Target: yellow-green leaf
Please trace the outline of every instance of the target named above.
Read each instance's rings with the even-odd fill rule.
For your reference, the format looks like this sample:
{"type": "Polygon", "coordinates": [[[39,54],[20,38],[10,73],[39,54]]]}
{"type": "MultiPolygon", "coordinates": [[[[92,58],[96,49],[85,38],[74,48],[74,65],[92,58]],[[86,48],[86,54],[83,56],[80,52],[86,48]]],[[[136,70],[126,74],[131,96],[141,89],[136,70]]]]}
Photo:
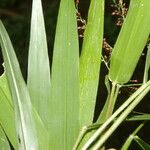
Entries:
{"type": "Polygon", "coordinates": [[[33,116],[33,112],[29,94],[25,83],[21,73],[20,67],[10,40],[8,35],[1,21],[0,22],[0,43],[2,48],[2,52],[5,64],[6,69],[6,73],[8,80],[8,82],[13,99],[14,106],[15,110],[16,121],[17,131],[17,135],[20,139],[19,148],[23,149],[21,150],[32,149],[37,149],[38,147],[37,136],[36,132],[35,127],[33,116]]]}
{"type": "Polygon", "coordinates": [[[17,150],[18,145],[18,141],[16,131],[15,121],[15,117],[13,105],[11,99],[11,95],[9,89],[8,83],[6,77],[6,76],[4,73],[0,78],[0,123],[8,138],[11,143],[15,149],[16,150],[17,150]]]}
{"type": "Polygon", "coordinates": [[[60,5],[58,18],[56,32],[54,48],[53,56],[52,69],[52,99],[50,109],[51,120],[50,127],[50,143],[51,149],[57,150],[58,149],[64,150],[68,150],[72,149],[74,143],[77,137],[79,130],[79,73],[79,55],[78,38],[77,31],[76,12],[74,2],[74,0],[61,0],[60,5]]]}
{"type": "Polygon", "coordinates": [[[1,150],[11,150],[8,140],[1,126],[0,127],[0,146],[1,150]]]}
{"type": "Polygon", "coordinates": [[[131,0],[131,1],[128,13],[120,32],[116,43],[111,56],[110,68],[109,77],[111,81],[118,83],[123,84],[129,81],[134,71],[142,52],[145,45],[150,32],[150,15],[149,11],[150,7],[150,1],[148,0],[131,0]]]}
{"type": "Polygon", "coordinates": [[[94,115],[94,111],[95,107],[97,93],[99,80],[99,76],[101,63],[101,54],[103,37],[103,33],[104,15],[104,0],[92,0],[90,6],[88,16],[88,20],[85,31],[84,36],[84,38],[82,50],[80,58],[80,119],[80,127],[85,126],[83,125],[88,125],[92,124],[94,115]]]}

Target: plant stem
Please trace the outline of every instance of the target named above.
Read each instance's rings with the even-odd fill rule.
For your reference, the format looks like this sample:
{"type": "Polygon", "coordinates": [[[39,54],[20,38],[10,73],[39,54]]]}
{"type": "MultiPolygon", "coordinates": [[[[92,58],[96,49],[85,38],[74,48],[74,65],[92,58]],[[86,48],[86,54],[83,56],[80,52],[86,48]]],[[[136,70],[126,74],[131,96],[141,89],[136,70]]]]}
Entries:
{"type": "Polygon", "coordinates": [[[131,102],[136,98],[148,87],[150,88],[150,81],[140,87],[137,91],[124,102],[124,104],[122,104],[110,118],[102,125],[101,126],[93,135],[87,142],[83,147],[82,150],[86,150],[100,135],[113,120],[127,107],[128,107],[131,102]]]}
{"type": "Polygon", "coordinates": [[[77,150],[78,147],[84,137],[88,131],[96,129],[100,127],[100,124],[91,124],[93,125],[85,126],[83,127],[80,132],[75,144],[73,148],[73,150],[77,150]]]}
{"type": "Polygon", "coordinates": [[[103,56],[101,56],[102,58],[102,63],[103,61],[105,65],[108,70],[109,70],[108,62],[106,61],[105,60],[103,56]]]}
{"type": "Polygon", "coordinates": [[[74,145],[72,150],[77,150],[78,147],[85,134],[87,130],[87,127],[86,126],[82,128],[77,139],[75,143],[75,145],[74,145]]]}
{"type": "MultiPolygon", "coordinates": [[[[141,86],[142,84],[143,83],[138,83],[136,84],[125,84],[120,86],[123,87],[132,87],[135,86],[133,87],[137,86],[141,86]]],[[[145,83],[146,83],[146,82],[145,81],[145,83]]]]}
{"type": "Polygon", "coordinates": [[[106,101],[105,105],[103,109],[97,122],[99,123],[103,123],[104,122],[112,115],[116,101],[119,91],[120,85],[119,85],[114,82],[112,84],[112,88],[110,94],[110,95],[106,101]]]}
{"type": "Polygon", "coordinates": [[[105,133],[93,148],[92,150],[98,150],[110,136],[115,130],[122,122],[128,115],[137,105],[149,91],[150,90],[150,86],[148,87],[134,100],[124,111],[117,119],[114,123],[105,133]]]}
{"type": "Polygon", "coordinates": [[[112,90],[110,96],[110,97],[107,108],[106,116],[105,120],[109,118],[112,114],[114,109],[117,97],[119,92],[119,88],[120,88],[116,83],[112,83],[112,90]]]}

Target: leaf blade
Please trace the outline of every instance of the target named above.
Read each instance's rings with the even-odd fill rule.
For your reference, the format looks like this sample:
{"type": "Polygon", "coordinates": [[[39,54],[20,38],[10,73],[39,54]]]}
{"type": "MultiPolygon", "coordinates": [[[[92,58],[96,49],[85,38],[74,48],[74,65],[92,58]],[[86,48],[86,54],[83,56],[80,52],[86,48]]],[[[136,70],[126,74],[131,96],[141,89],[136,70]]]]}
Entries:
{"type": "Polygon", "coordinates": [[[0,148],[3,150],[11,150],[8,140],[1,126],[0,129],[0,148]]]}
{"type": "MultiPolygon", "coordinates": [[[[12,98],[10,92],[9,86],[7,80],[5,72],[0,78],[0,121],[1,125],[3,128],[9,140],[13,146],[15,150],[19,149],[18,148],[18,141],[19,143],[16,132],[15,119],[14,107],[12,102],[12,98]],[[3,113],[3,112],[7,110],[7,113],[3,113]]],[[[33,116],[34,115],[38,139],[39,147],[40,150],[44,149],[43,148],[43,146],[45,150],[49,150],[49,144],[48,133],[42,121],[35,110],[34,108],[33,116]]]]}
{"type": "Polygon", "coordinates": [[[88,21],[85,32],[82,50],[80,58],[80,127],[82,127],[86,125],[92,124],[96,99],[98,87],[99,80],[99,76],[101,61],[101,54],[103,37],[103,33],[104,13],[104,0],[92,0],[90,6],[88,17],[88,21]]]}
{"type": "Polygon", "coordinates": [[[146,121],[150,120],[150,114],[143,114],[141,115],[136,115],[128,118],[127,121],[146,121]]]}
{"type": "Polygon", "coordinates": [[[76,12],[74,2],[73,0],[61,0],[60,5],[58,18],[56,32],[54,47],[52,67],[52,92],[51,113],[52,117],[51,128],[52,132],[50,133],[55,136],[49,140],[52,142],[50,144],[52,149],[58,149],[61,147],[62,150],[69,150],[72,148],[76,138],[79,131],[79,124],[78,120],[79,110],[79,54],[78,37],[77,33],[76,12]],[[57,107],[57,112],[56,110],[57,107]]]}
{"type": "Polygon", "coordinates": [[[135,136],[134,139],[139,145],[140,146],[142,150],[149,150],[150,149],[150,145],[137,136],[135,136]]]}
{"type": "Polygon", "coordinates": [[[37,142],[37,138],[34,123],[32,115],[32,109],[29,94],[26,86],[21,73],[20,69],[15,53],[8,35],[1,21],[0,22],[0,41],[2,49],[2,52],[5,64],[7,77],[8,77],[8,81],[11,91],[12,97],[13,95],[13,100],[15,108],[16,114],[16,122],[18,135],[21,141],[20,148],[25,149],[37,149],[38,145],[37,142]]]}
{"type": "Polygon", "coordinates": [[[42,7],[41,0],[33,0],[32,9],[31,27],[30,36],[29,56],[28,63],[28,73],[27,84],[31,98],[32,103],[35,108],[39,114],[42,120],[43,120],[46,127],[48,126],[50,117],[48,116],[49,112],[50,98],[50,70],[48,54],[47,46],[46,35],[44,20],[42,7]]]}
{"type": "Polygon", "coordinates": [[[121,149],[122,150],[127,150],[131,144],[133,140],[135,135],[139,132],[144,125],[144,123],[143,123],[139,125],[135,130],[127,139],[123,145],[121,149]]]}
{"type": "Polygon", "coordinates": [[[1,74],[0,81],[0,123],[5,132],[6,133],[9,140],[15,149],[17,150],[18,145],[18,141],[16,132],[15,121],[15,116],[13,106],[11,100],[10,102],[11,96],[11,95],[9,91],[9,88],[8,83],[6,77],[6,76],[4,73],[2,76],[1,74]],[[7,109],[7,113],[3,113],[6,111],[7,109]]]}
{"type": "Polygon", "coordinates": [[[127,16],[124,22],[120,32],[116,43],[111,56],[110,69],[109,73],[109,77],[111,81],[116,82],[122,84],[126,83],[131,77],[133,73],[137,63],[142,53],[144,47],[148,38],[150,29],[149,28],[150,20],[149,9],[150,5],[150,1],[146,0],[142,0],[138,1],[134,0],[131,0],[131,2],[127,16]],[[127,68],[127,64],[126,60],[128,60],[128,66],[127,68]]]}

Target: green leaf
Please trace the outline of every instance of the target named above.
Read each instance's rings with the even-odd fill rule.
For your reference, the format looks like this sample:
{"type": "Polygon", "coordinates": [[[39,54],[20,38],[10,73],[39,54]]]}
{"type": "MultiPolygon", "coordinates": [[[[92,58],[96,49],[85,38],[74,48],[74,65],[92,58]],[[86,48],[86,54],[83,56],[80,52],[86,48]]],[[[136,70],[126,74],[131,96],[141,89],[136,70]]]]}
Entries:
{"type": "Polygon", "coordinates": [[[150,5],[150,1],[148,0],[131,0],[131,2],[127,16],[124,22],[119,35],[111,56],[110,68],[109,77],[111,81],[121,84],[123,84],[129,81],[134,71],[138,61],[142,53],[144,47],[147,41],[148,35],[149,37],[150,27],[150,15],[149,11],[150,5]]]}
{"type": "Polygon", "coordinates": [[[45,125],[42,121],[38,114],[35,110],[35,108],[33,113],[35,121],[35,122],[37,134],[39,147],[39,150],[43,150],[43,146],[44,148],[44,150],[50,150],[49,141],[49,135],[48,131],[45,127],[45,125]]]}
{"type": "Polygon", "coordinates": [[[146,83],[148,81],[148,77],[150,65],[150,45],[149,43],[146,57],[145,67],[144,74],[143,82],[146,83]]]}
{"type": "Polygon", "coordinates": [[[73,146],[79,132],[79,75],[79,53],[78,40],[76,20],[76,12],[74,2],[74,0],[61,0],[57,24],[53,56],[52,69],[52,100],[50,108],[51,119],[50,128],[51,129],[50,134],[50,145],[52,149],[70,150],[73,146]]]}
{"type": "MultiPolygon", "coordinates": [[[[8,83],[6,75],[6,72],[4,71],[4,72],[0,77],[0,87],[3,92],[6,96],[7,100],[12,107],[13,107],[13,102],[11,100],[11,95],[8,83]]],[[[3,63],[3,66],[4,70],[5,70],[5,67],[3,63]]]]}
{"type": "Polygon", "coordinates": [[[133,140],[135,135],[139,132],[144,125],[144,123],[143,123],[139,125],[135,130],[127,139],[123,145],[121,149],[122,150],[127,150],[131,144],[133,140]]]}
{"type": "Polygon", "coordinates": [[[11,42],[7,33],[1,21],[0,22],[0,43],[2,48],[2,52],[5,64],[6,69],[6,73],[11,92],[13,99],[15,109],[16,123],[17,129],[17,133],[20,139],[20,146],[19,144],[20,149],[24,150],[29,149],[36,149],[38,148],[37,137],[34,123],[33,116],[33,112],[31,103],[28,91],[25,83],[20,70],[19,64],[13,49],[11,42]]]}
{"type": "MultiPolygon", "coordinates": [[[[14,108],[12,101],[12,98],[10,92],[9,87],[5,73],[0,77],[0,121],[1,125],[3,128],[9,140],[13,146],[15,150],[19,149],[18,148],[18,141],[16,133],[15,121],[14,108]],[[7,109],[7,113],[3,113],[6,111],[7,109]]],[[[49,145],[48,141],[49,141],[48,137],[48,133],[43,124],[43,123],[38,115],[34,108],[34,115],[37,132],[38,137],[39,149],[40,150],[44,149],[43,148],[43,146],[45,150],[49,150],[49,145]]]]}
{"type": "Polygon", "coordinates": [[[99,80],[99,76],[101,63],[101,54],[103,37],[103,33],[104,15],[104,0],[92,0],[90,6],[88,17],[88,20],[84,35],[84,38],[82,50],[80,58],[80,127],[85,126],[83,125],[88,125],[92,124],[94,115],[95,104],[96,100],[97,93],[99,80]]]}
{"type": "Polygon", "coordinates": [[[144,114],[142,115],[137,115],[127,118],[127,121],[146,121],[150,120],[150,114],[144,114]]]}
{"type": "Polygon", "coordinates": [[[28,73],[27,84],[29,91],[32,103],[34,107],[37,111],[47,128],[48,126],[50,118],[51,119],[49,115],[50,99],[50,70],[48,54],[46,37],[44,20],[42,8],[41,0],[33,0],[32,9],[31,27],[30,36],[29,56],[28,63],[28,73]]]}
{"type": "Polygon", "coordinates": [[[0,123],[4,130],[9,140],[15,149],[16,150],[17,150],[18,145],[18,141],[16,132],[15,121],[15,117],[13,105],[11,99],[11,95],[9,89],[8,83],[6,77],[6,76],[4,73],[0,78],[0,123]]]}
{"type": "Polygon", "coordinates": [[[135,136],[134,139],[139,145],[140,146],[142,150],[149,150],[150,149],[150,145],[137,136],[135,136]]]}
{"type": "Polygon", "coordinates": [[[8,140],[1,126],[0,127],[0,146],[1,150],[11,150],[8,140]]]}

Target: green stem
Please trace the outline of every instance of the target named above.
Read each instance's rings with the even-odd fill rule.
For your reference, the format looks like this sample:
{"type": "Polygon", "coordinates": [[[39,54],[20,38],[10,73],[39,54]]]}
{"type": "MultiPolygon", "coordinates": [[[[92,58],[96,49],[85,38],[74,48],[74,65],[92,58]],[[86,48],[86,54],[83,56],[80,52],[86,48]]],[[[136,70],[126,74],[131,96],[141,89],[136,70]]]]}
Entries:
{"type": "Polygon", "coordinates": [[[94,130],[100,127],[100,124],[91,124],[93,125],[85,126],[83,127],[80,132],[75,144],[73,148],[73,150],[77,150],[77,149],[85,135],[86,135],[86,133],[92,130],[94,130]]]}
{"type": "Polygon", "coordinates": [[[101,58],[102,56],[102,63],[103,61],[105,65],[108,70],[110,70],[108,65],[108,61],[107,63],[102,55],[101,58]]]}
{"type": "Polygon", "coordinates": [[[77,149],[83,138],[87,131],[87,127],[86,126],[82,128],[77,139],[75,143],[75,145],[74,145],[72,150],[77,150],[77,149]]]}
{"type": "Polygon", "coordinates": [[[106,101],[105,105],[103,109],[97,122],[99,123],[103,123],[104,122],[112,115],[115,105],[116,101],[119,91],[120,86],[118,84],[114,83],[112,83],[112,87],[110,95],[106,101]]]}
{"type": "Polygon", "coordinates": [[[113,84],[112,91],[110,97],[108,106],[105,121],[107,119],[112,115],[115,105],[119,92],[119,88],[120,88],[117,84],[111,83],[113,84]]]}
{"type": "Polygon", "coordinates": [[[140,86],[144,83],[138,83],[136,84],[129,84],[121,85],[121,87],[131,87],[140,86]]]}
{"type": "MultiPolygon", "coordinates": [[[[150,81],[140,87],[137,91],[124,102],[124,104],[122,104],[110,118],[102,125],[101,126],[91,137],[83,147],[82,150],[86,150],[100,135],[113,120],[127,107],[129,106],[131,102],[137,98],[138,98],[139,95],[142,95],[146,88],[148,92],[150,89],[150,81]]],[[[148,93],[144,93],[144,97],[146,94],[148,93]]]]}
{"type": "Polygon", "coordinates": [[[128,109],[125,109],[123,113],[119,116],[112,126],[107,130],[107,133],[106,131],[104,135],[103,133],[103,135],[96,145],[94,146],[93,150],[96,150],[101,147],[104,143],[116,129],[123,121],[128,115],[139,103],[143,98],[149,91],[150,90],[150,86],[148,87],[134,100],[127,108],[128,109]]]}

